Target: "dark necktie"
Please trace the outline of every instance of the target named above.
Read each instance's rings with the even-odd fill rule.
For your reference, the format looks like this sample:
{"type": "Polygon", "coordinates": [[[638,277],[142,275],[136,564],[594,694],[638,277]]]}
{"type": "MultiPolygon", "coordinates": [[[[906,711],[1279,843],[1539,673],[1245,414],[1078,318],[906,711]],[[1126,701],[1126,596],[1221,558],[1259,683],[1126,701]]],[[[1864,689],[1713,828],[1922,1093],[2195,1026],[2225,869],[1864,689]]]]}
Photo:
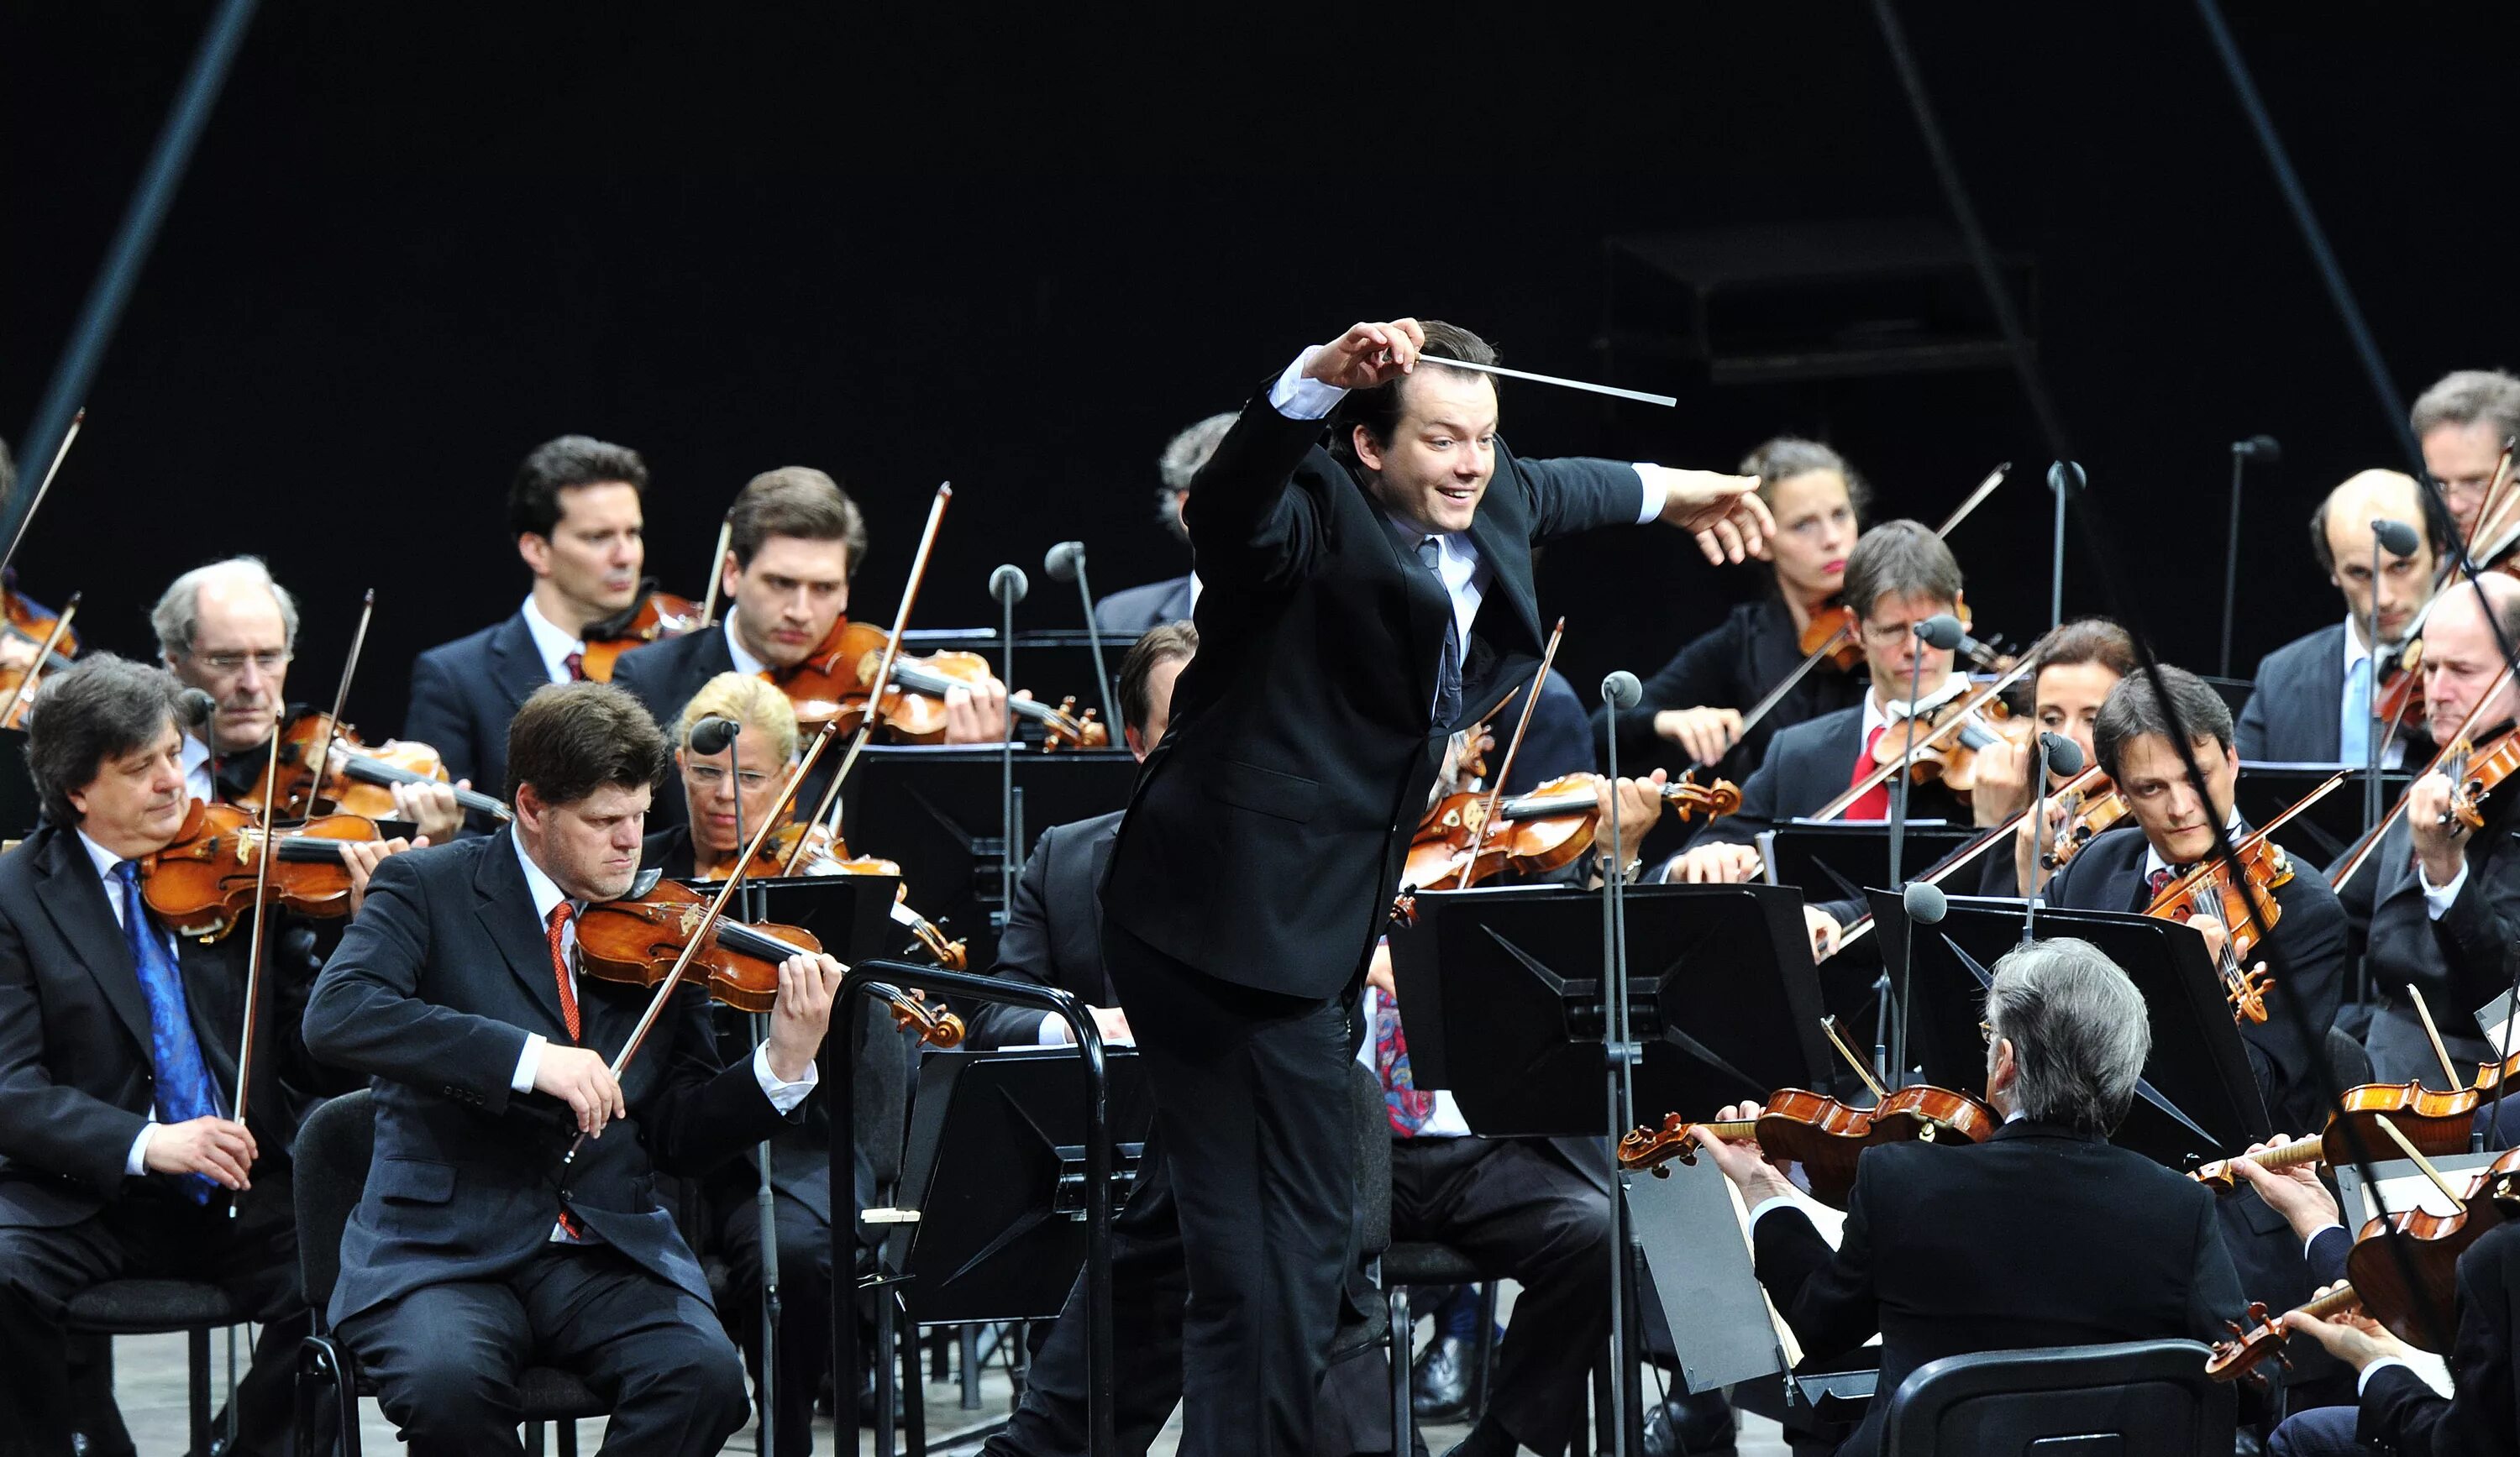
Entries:
{"type": "Polygon", "coordinates": [[[1433,716],[1436,727],[1449,728],[1460,716],[1462,704],[1462,650],[1458,628],[1458,615],[1450,590],[1445,584],[1440,568],[1442,551],[1439,537],[1427,536],[1418,545],[1417,553],[1421,563],[1435,579],[1444,603],[1445,634],[1433,716]]]}
{"type": "MultiPolygon", "coordinates": [[[[173,1125],[218,1114],[217,1097],[190,1018],[180,967],[170,947],[152,919],[141,897],[136,861],[124,861],[114,868],[123,898],[123,928],[150,1013],[156,1111],[160,1125],[173,1125]]],[[[176,1177],[177,1186],[195,1203],[205,1204],[218,1186],[204,1174],[189,1173],[176,1177]]]]}
{"type": "Polygon", "coordinates": [[[581,650],[573,650],[562,658],[562,666],[568,676],[566,681],[573,682],[584,681],[586,676],[583,665],[584,655],[581,650]]]}

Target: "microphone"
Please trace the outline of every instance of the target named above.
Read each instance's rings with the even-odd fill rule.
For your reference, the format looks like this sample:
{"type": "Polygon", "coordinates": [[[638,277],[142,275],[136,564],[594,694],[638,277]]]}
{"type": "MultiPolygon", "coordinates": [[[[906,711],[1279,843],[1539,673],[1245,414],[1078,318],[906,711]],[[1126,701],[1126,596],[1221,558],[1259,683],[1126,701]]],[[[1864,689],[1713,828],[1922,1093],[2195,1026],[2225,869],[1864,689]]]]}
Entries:
{"type": "Polygon", "coordinates": [[[2069,777],[2081,772],[2085,764],[2085,753],[2074,740],[2050,731],[2042,731],[2038,737],[2046,769],[2055,775],[2069,777]]]}
{"type": "Polygon", "coordinates": [[[1984,645],[1967,635],[1964,628],[1955,615],[1946,613],[1936,615],[1914,625],[1913,630],[1916,637],[1932,647],[1948,650],[1958,649],[1974,653],[1984,645]]]}
{"type": "Polygon", "coordinates": [[[2421,540],[2416,530],[2407,523],[2387,518],[2374,518],[2370,524],[2377,543],[2392,554],[2403,557],[2413,555],[2420,549],[2421,540]]]}
{"type": "Polygon", "coordinates": [[[988,589],[992,597],[1004,605],[1011,606],[1022,600],[1028,593],[1028,577],[1021,568],[1011,563],[998,565],[989,578],[988,589]]]}
{"type": "Polygon", "coordinates": [[[177,695],[175,713],[186,728],[199,728],[210,721],[216,710],[216,700],[206,691],[197,688],[186,688],[177,695]]]}
{"type": "Polygon", "coordinates": [[[1086,551],[1083,542],[1070,540],[1057,544],[1045,553],[1044,570],[1052,580],[1063,583],[1078,580],[1085,563],[1086,551]]]}
{"type": "Polygon", "coordinates": [[[741,724],[725,716],[711,715],[702,718],[694,725],[687,737],[687,746],[692,753],[706,756],[725,753],[740,733],[741,724]]]}
{"type": "Polygon", "coordinates": [[[1120,732],[1122,726],[1112,690],[1112,679],[1105,666],[1102,636],[1096,615],[1096,604],[1088,582],[1085,545],[1080,541],[1058,542],[1046,552],[1043,563],[1046,574],[1055,582],[1075,582],[1080,596],[1088,638],[1106,721],[1114,734],[1120,732]]]}
{"type": "Polygon", "coordinates": [[[1933,925],[1945,918],[1949,908],[1949,898],[1938,885],[1920,881],[1909,883],[1903,894],[1903,905],[1912,923],[1922,925],[1933,925]]]}
{"type": "Polygon", "coordinates": [[[2273,436],[2262,433],[2230,444],[2231,453],[2237,459],[2270,465],[2279,464],[2281,460],[2281,447],[2273,436]]]}
{"type": "Polygon", "coordinates": [[[1606,676],[1601,684],[1601,695],[1604,703],[1616,709],[1624,710],[1636,707],[1642,700],[1642,684],[1636,674],[1625,670],[1617,670],[1606,676]]]}

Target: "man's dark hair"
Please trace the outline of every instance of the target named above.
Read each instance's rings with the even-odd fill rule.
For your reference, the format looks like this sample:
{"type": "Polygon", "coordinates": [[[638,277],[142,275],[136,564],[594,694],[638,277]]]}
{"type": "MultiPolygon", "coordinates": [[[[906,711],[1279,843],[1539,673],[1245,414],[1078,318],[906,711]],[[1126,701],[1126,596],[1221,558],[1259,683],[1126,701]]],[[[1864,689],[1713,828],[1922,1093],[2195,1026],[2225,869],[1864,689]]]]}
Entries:
{"type": "MultiPolygon", "coordinates": [[[[1378,447],[1388,447],[1406,408],[1402,391],[1416,375],[1397,376],[1373,387],[1349,392],[1332,413],[1330,448],[1334,456],[1346,464],[1361,465],[1354,447],[1354,429],[1362,426],[1378,447]]],[[[1425,354],[1453,358],[1475,364],[1497,364],[1501,358],[1494,347],[1471,331],[1439,320],[1421,321],[1425,354]]],[[[1443,368],[1436,360],[1420,357],[1419,371],[1443,368]]],[[[1459,375],[1475,372],[1454,370],[1447,372],[1459,375]]]]}
{"type": "Polygon", "coordinates": [[[561,493],[569,488],[611,483],[629,484],[643,499],[650,480],[647,465],[637,450],[572,433],[543,443],[525,457],[513,480],[507,505],[512,536],[539,535],[549,539],[562,517],[561,493]]]}
{"type": "Polygon", "coordinates": [[[2165,664],[2158,669],[2168,697],[2167,707],[2145,673],[2129,674],[2113,688],[2095,718],[2092,730],[2095,755],[2103,772],[2115,780],[2120,774],[2123,752],[2138,736],[2154,735],[2176,744],[2178,729],[2183,729],[2190,743],[2210,737],[2228,755],[2233,744],[2233,716],[2221,694],[2192,672],[2165,664]]]}
{"type": "Polygon", "coordinates": [[[844,545],[846,576],[855,578],[868,547],[867,528],[860,508],[828,473],[808,466],[788,466],[757,474],[742,489],[728,512],[729,544],[740,567],[748,566],[759,547],[771,537],[785,536],[813,541],[839,541],[844,545]]]}
{"type": "Polygon", "coordinates": [[[144,749],[184,718],[185,686],[167,671],[101,651],[84,654],[75,665],[44,680],[30,709],[24,756],[47,821],[62,827],[75,826],[84,817],[68,797],[95,781],[104,763],[144,749]]]}
{"type": "Polygon", "coordinates": [[[509,731],[506,798],[515,805],[520,786],[530,783],[543,803],[556,807],[576,804],[604,787],[658,787],[663,783],[671,762],[665,738],[645,707],[629,693],[606,683],[548,684],[531,694],[512,721],[509,731]]]}
{"type": "Polygon", "coordinates": [[[1869,617],[1875,604],[1886,595],[1904,599],[1919,596],[1946,602],[1958,602],[1964,584],[1960,570],[1946,544],[1929,528],[1912,519],[1894,519],[1865,532],[1849,556],[1843,576],[1842,599],[1860,621],[1869,617]]]}
{"type": "Polygon", "coordinates": [[[1166,662],[1191,660],[1197,652],[1198,635],[1194,624],[1186,620],[1156,625],[1140,638],[1124,657],[1118,680],[1119,708],[1126,728],[1145,731],[1151,710],[1150,681],[1155,668],[1166,662]]]}

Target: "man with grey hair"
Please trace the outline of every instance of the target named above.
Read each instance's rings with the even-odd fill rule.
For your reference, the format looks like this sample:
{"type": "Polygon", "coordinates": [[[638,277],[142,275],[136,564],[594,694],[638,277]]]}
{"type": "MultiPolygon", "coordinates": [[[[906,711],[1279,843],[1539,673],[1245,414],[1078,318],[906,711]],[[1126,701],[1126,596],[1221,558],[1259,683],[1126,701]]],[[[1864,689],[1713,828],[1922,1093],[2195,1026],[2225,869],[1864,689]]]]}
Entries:
{"type": "MultiPolygon", "coordinates": [[[[1840,1457],[1868,1457],[1879,1450],[1887,1393],[1926,1361],[1973,1351],[2171,1338],[2217,1340],[2244,1302],[2209,1191],[2107,1138],[2130,1108],[2151,1040],[2144,1000],[2128,977],[2089,942],[2061,939],[2020,946],[1998,961],[1986,1002],[1988,1045],[1985,1098],[2005,1121],[1985,1144],[1887,1143],[1864,1151],[1835,1250],[1813,1224],[1787,1172],[1765,1161],[1755,1140],[1730,1141],[1700,1126],[1695,1134],[1747,1204],[1758,1276],[1809,1355],[1840,1354],[1879,1334],[1881,1392],[1840,1457]]],[[[1755,1118],[1757,1104],[1720,1111],[1721,1120],[1755,1118]]]]}
{"type": "MultiPolygon", "coordinates": [[[[191,569],[169,584],[151,612],[162,663],[178,680],[210,695],[215,706],[207,722],[185,733],[182,763],[189,794],[206,802],[231,801],[253,792],[261,779],[273,728],[321,710],[289,706],[285,688],[299,625],[298,605],[258,557],[237,556],[191,569]]],[[[397,817],[411,821],[431,843],[443,843],[461,828],[464,817],[451,784],[391,785],[397,817]]]]}
{"type": "Polygon", "coordinates": [[[2462,370],[2451,373],[2426,389],[2410,409],[2410,427],[2418,440],[2428,472],[2436,478],[2459,532],[2465,536],[2476,519],[2497,469],[2504,442],[2520,434],[2520,379],[2502,371],[2462,370]]]}
{"type": "MultiPolygon", "coordinates": [[[[1187,546],[1189,539],[1182,516],[1195,474],[1206,464],[1238,416],[1230,411],[1208,417],[1173,436],[1158,459],[1157,518],[1176,540],[1187,546]]],[[[1095,625],[1105,634],[1136,639],[1159,624],[1192,619],[1198,586],[1194,573],[1116,592],[1102,598],[1095,608],[1095,625]]]]}

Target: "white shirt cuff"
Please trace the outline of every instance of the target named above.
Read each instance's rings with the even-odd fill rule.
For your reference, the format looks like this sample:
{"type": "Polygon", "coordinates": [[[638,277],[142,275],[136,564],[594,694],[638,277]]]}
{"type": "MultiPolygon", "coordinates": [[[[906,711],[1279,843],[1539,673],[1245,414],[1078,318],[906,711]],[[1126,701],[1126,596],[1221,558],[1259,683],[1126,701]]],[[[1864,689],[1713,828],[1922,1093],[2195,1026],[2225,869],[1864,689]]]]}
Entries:
{"type": "Polygon", "coordinates": [[[147,1174],[146,1153],[153,1135],[158,1126],[153,1116],[136,1136],[131,1145],[126,1160],[125,1173],[131,1176],[141,1176],[147,1174]]]}
{"type": "Polygon", "coordinates": [[[1793,1207],[1795,1201],[1784,1195],[1774,1195],[1762,1201],[1749,1211],[1746,1228],[1754,1234],[1757,1223],[1762,1216],[1777,1209],[1793,1207]]]}
{"type": "Polygon", "coordinates": [[[1044,1012],[1035,1040],[1042,1045],[1056,1045],[1068,1043],[1073,1039],[1066,1021],[1056,1012],[1044,1012]]]}
{"type": "Polygon", "coordinates": [[[528,1033],[509,1084],[512,1090],[518,1093],[528,1093],[532,1091],[538,1072],[539,1058],[548,1040],[541,1035],[528,1033]]]}
{"type": "Polygon", "coordinates": [[[2429,919],[2437,921],[2445,915],[2455,901],[2468,876],[2468,867],[2462,856],[2459,871],[2447,886],[2437,888],[2432,885],[2420,861],[2417,864],[2417,874],[2429,919]]]}
{"type": "Polygon", "coordinates": [[[818,1084],[819,1069],[814,1063],[808,1062],[800,1079],[792,1082],[782,1081],[771,1071],[766,1041],[757,1047],[752,1063],[756,1081],[776,1111],[784,1116],[793,1111],[818,1084]]]}
{"type": "Polygon", "coordinates": [[[2342,1223],[2330,1223],[2314,1230],[2304,1241],[2304,1252],[2306,1257],[2320,1237],[2332,1229],[2343,1229],[2342,1223]]]}
{"type": "Polygon", "coordinates": [[[1663,467],[1647,463],[1631,463],[1639,475],[1643,491],[1637,524],[1649,524],[1658,519],[1667,503],[1668,487],[1658,474],[1663,467]]]}
{"type": "Polygon", "coordinates": [[[2374,1374],[2391,1367],[2404,1367],[2412,1370],[2410,1363],[2401,1358],[2390,1356],[2385,1356],[2373,1361],[2361,1372],[2358,1378],[2357,1394],[2359,1398],[2366,1389],[2374,1374]]]}
{"type": "Polygon", "coordinates": [[[1319,419],[1327,417],[1345,395],[1346,390],[1307,376],[1302,372],[1318,345],[1301,352],[1281,375],[1269,394],[1270,405],[1288,419],[1319,419]]]}

